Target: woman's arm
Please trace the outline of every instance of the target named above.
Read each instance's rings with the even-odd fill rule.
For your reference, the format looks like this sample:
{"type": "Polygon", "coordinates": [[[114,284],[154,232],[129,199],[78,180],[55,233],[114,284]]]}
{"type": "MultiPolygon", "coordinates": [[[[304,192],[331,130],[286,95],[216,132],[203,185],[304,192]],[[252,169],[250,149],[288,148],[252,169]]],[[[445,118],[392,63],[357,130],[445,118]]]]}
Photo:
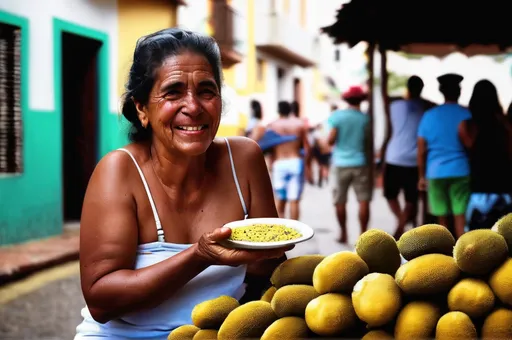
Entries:
{"type": "Polygon", "coordinates": [[[464,146],[467,150],[471,150],[474,144],[476,136],[476,130],[475,128],[469,120],[464,120],[459,124],[458,129],[458,135],[460,140],[464,146]]]}
{"type": "Polygon", "coordinates": [[[91,178],[84,201],[80,232],[80,258],[82,291],[91,314],[96,321],[103,323],[128,313],[156,306],[169,297],[190,280],[208,267],[208,263],[199,255],[194,246],[169,259],[145,268],[134,270],[138,238],[138,228],[136,212],[136,206],[130,185],[127,185],[127,178],[133,177],[134,166],[129,156],[117,151],[106,156],[98,165],[91,178]]]}

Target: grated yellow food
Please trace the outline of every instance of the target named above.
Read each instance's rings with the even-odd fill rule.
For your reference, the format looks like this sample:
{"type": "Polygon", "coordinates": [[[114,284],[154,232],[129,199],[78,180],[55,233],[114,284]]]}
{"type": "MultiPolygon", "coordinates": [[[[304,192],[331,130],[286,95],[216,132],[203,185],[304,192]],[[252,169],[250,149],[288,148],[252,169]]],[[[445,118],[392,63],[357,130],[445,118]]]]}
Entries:
{"type": "Polygon", "coordinates": [[[233,229],[231,235],[229,239],[235,241],[264,242],[271,242],[284,241],[296,239],[303,235],[292,228],[283,225],[261,224],[255,224],[250,226],[237,228],[233,229]]]}

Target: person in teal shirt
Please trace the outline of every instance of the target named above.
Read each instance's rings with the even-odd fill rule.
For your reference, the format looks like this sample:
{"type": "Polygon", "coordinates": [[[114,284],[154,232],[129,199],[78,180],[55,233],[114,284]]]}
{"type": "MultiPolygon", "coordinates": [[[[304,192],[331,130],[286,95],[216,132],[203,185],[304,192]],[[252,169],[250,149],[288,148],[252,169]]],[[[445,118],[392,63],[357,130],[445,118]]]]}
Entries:
{"type": "Polygon", "coordinates": [[[353,185],[359,204],[359,215],[361,234],[367,230],[370,213],[370,202],[372,198],[373,188],[371,165],[369,158],[372,145],[370,130],[370,121],[369,116],[360,111],[360,104],[368,97],[361,87],[353,86],[341,96],[349,105],[347,109],[335,111],[329,118],[327,123],[330,130],[328,140],[329,144],[333,146],[332,159],[332,165],[334,169],[334,183],[333,198],[339,223],[342,232],[338,242],[347,243],[346,212],[346,206],[348,190],[353,185]]]}
{"type": "Polygon", "coordinates": [[[427,190],[428,202],[430,209],[430,213],[438,218],[438,224],[448,226],[448,216],[453,213],[455,228],[455,236],[459,237],[464,233],[466,208],[470,197],[470,171],[468,155],[459,136],[460,126],[463,121],[471,118],[471,112],[457,103],[460,96],[460,83],[464,78],[456,74],[446,74],[439,77],[440,91],[445,97],[445,103],[425,112],[418,129],[418,150],[419,190],[427,190]]]}

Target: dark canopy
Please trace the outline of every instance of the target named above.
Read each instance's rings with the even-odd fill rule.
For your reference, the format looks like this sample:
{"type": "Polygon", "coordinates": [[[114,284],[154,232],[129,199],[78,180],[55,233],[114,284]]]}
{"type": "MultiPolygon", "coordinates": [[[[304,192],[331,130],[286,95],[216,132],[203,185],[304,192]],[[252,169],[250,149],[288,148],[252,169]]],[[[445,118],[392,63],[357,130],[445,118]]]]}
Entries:
{"type": "Polygon", "coordinates": [[[362,41],[376,44],[387,50],[400,50],[412,53],[443,55],[458,51],[469,55],[506,53],[512,45],[511,24],[511,0],[488,0],[484,1],[452,0],[352,0],[338,10],[335,23],[321,29],[338,43],[347,43],[352,47],[362,41]]]}

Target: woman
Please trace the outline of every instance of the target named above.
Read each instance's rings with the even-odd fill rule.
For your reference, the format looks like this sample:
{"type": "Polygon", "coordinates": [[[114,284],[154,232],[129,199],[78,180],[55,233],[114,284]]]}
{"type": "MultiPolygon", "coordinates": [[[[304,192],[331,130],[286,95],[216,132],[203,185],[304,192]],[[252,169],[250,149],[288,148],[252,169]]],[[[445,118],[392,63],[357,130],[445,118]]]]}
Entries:
{"type": "Polygon", "coordinates": [[[511,165],[512,155],[512,131],[505,118],[495,86],[489,80],[481,80],[475,86],[469,105],[472,116],[471,120],[463,121],[459,127],[459,135],[469,153],[471,175],[470,179],[471,191],[470,199],[466,213],[467,229],[491,228],[498,219],[507,213],[512,211],[512,169],[511,165]]]}
{"type": "Polygon", "coordinates": [[[229,237],[230,229],[220,227],[228,222],[246,217],[277,217],[271,185],[262,154],[256,143],[245,138],[215,140],[222,109],[221,61],[218,47],[212,38],[179,29],[166,29],[141,38],[137,43],[121,112],[132,125],[130,136],[133,143],[107,155],[99,162],[91,178],[84,201],[81,224],[80,264],[82,289],[87,306],[82,312],[85,321],[77,327],[77,338],[128,338],[165,339],[174,328],[191,322],[190,315],[195,304],[222,295],[228,295],[240,299],[244,293],[244,279],[257,295],[262,287],[257,284],[266,281],[289,248],[266,251],[233,250],[222,247],[218,242],[229,237]]]}

